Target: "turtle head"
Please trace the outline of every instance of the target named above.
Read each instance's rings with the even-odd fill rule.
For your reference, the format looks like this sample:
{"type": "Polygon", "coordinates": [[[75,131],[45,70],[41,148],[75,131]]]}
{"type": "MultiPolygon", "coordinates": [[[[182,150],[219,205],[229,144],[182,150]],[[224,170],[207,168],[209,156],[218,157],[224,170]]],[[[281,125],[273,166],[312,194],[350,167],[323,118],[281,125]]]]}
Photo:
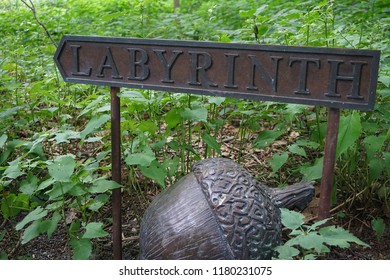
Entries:
{"type": "Polygon", "coordinates": [[[309,182],[302,182],[283,188],[272,188],[270,192],[271,199],[274,204],[279,208],[287,208],[291,210],[296,209],[301,210],[305,209],[312,199],[315,193],[314,186],[309,182]]]}

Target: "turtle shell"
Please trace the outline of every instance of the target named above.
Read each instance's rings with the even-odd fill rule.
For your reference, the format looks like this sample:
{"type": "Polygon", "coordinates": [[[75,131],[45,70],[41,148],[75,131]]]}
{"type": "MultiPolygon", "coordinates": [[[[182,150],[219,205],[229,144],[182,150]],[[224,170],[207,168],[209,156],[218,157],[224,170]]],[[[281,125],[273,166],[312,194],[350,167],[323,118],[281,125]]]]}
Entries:
{"type": "Polygon", "coordinates": [[[281,231],[280,210],[273,204],[267,189],[262,187],[243,167],[230,160],[221,158],[201,160],[193,166],[193,172],[186,175],[174,185],[161,193],[151,204],[146,211],[141,223],[140,240],[140,259],[271,259],[273,252],[273,248],[281,243],[281,231]]]}

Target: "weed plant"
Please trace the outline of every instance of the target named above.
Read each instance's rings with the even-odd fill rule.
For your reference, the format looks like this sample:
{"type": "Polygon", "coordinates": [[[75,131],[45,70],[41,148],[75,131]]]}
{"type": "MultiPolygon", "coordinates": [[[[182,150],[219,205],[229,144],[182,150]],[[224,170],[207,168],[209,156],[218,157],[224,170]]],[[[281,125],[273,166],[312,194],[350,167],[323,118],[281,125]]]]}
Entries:
{"type": "MultiPolygon", "coordinates": [[[[320,181],[321,177],[326,121],[326,109],[307,106],[266,102],[240,101],[228,98],[124,89],[120,92],[121,108],[122,148],[126,178],[124,185],[120,186],[110,181],[110,137],[109,132],[110,106],[107,88],[63,83],[52,59],[56,48],[25,4],[16,0],[0,0],[0,192],[1,214],[0,240],[12,237],[24,244],[44,233],[50,238],[60,225],[66,228],[69,248],[73,258],[90,258],[94,249],[92,240],[98,240],[106,235],[110,219],[99,219],[99,214],[109,203],[111,189],[120,187],[133,193],[143,193],[146,187],[155,184],[165,188],[189,171],[193,161],[206,157],[227,156],[244,162],[250,153],[257,159],[262,158],[262,164],[254,170],[258,178],[276,186],[302,180],[320,181]]],[[[182,1],[180,8],[174,9],[172,0],[107,0],[49,0],[45,1],[33,1],[37,16],[57,43],[66,34],[197,40],[244,43],[375,49],[382,50],[376,104],[373,112],[342,111],[338,143],[336,172],[333,202],[339,204],[340,194],[349,203],[371,210],[369,214],[374,218],[373,226],[379,237],[382,227],[379,217],[390,212],[390,139],[389,10],[386,0],[356,1],[347,0],[337,1],[258,1],[250,0],[182,1]]],[[[17,258],[13,253],[0,249],[2,258],[17,258]]]]}

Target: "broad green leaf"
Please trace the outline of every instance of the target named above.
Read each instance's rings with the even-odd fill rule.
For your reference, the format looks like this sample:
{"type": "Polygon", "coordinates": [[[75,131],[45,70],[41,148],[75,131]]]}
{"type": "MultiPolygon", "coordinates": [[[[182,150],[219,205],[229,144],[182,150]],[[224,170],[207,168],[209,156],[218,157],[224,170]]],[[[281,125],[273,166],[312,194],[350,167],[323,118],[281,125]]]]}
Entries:
{"type": "Polygon", "coordinates": [[[111,104],[107,103],[108,104],[105,104],[99,108],[95,110],[97,111],[96,112],[100,113],[105,112],[109,112],[111,109],[111,104]]]}
{"type": "Polygon", "coordinates": [[[60,182],[56,182],[51,189],[45,192],[45,194],[47,194],[51,200],[53,200],[59,197],[68,193],[76,184],[72,182],[66,182],[64,183],[60,182]]]}
{"type": "Polygon", "coordinates": [[[5,252],[4,251],[0,251],[0,260],[8,260],[8,254],[5,252]]]}
{"type": "Polygon", "coordinates": [[[96,180],[90,188],[88,188],[89,192],[92,193],[103,193],[109,190],[116,189],[121,187],[121,185],[114,181],[103,179],[99,179],[101,180],[96,180]]]}
{"type": "Polygon", "coordinates": [[[92,222],[88,224],[87,224],[85,228],[86,228],[86,231],[82,237],[84,239],[98,238],[107,236],[108,234],[107,232],[103,230],[103,223],[99,222],[92,222]]]}
{"type": "Polygon", "coordinates": [[[81,139],[80,132],[69,130],[67,130],[63,132],[59,132],[55,134],[54,140],[55,140],[57,144],[67,142],[69,142],[70,139],[81,139]]]}
{"type": "Polygon", "coordinates": [[[219,41],[220,42],[230,42],[231,41],[227,34],[222,34],[221,36],[220,34],[219,41]]]}
{"type": "Polygon", "coordinates": [[[69,232],[70,236],[75,237],[79,237],[79,232],[81,227],[81,223],[79,219],[72,221],[70,226],[69,227],[69,232]]]}
{"type": "Polygon", "coordinates": [[[174,176],[177,170],[178,166],[180,162],[180,160],[179,158],[175,156],[173,159],[165,159],[163,165],[166,170],[167,170],[168,174],[170,177],[174,176]]]}
{"type": "Polygon", "coordinates": [[[307,105],[298,104],[294,104],[290,103],[291,104],[286,104],[286,105],[285,109],[286,113],[295,115],[303,112],[307,111],[308,107],[307,105]]]}
{"type": "Polygon", "coordinates": [[[316,160],[313,166],[310,166],[304,165],[300,167],[300,173],[304,175],[303,180],[308,181],[312,181],[318,179],[320,179],[322,176],[323,164],[324,157],[323,157],[316,159],[316,160]]]}
{"type": "Polygon", "coordinates": [[[307,157],[307,155],[304,149],[303,148],[296,144],[292,144],[287,147],[291,153],[292,153],[305,157],[307,157]]]}
{"type": "Polygon", "coordinates": [[[166,145],[167,139],[168,138],[165,138],[159,141],[157,141],[151,144],[152,151],[153,150],[157,152],[161,151],[164,147],[166,145]]]}
{"type": "Polygon", "coordinates": [[[386,153],[383,153],[384,160],[384,164],[386,167],[387,175],[390,179],[390,152],[386,153]]]}
{"type": "Polygon", "coordinates": [[[387,201],[388,198],[390,198],[390,189],[389,187],[384,185],[384,186],[379,187],[379,190],[378,188],[377,193],[378,197],[384,201],[387,201]]]}
{"type": "Polygon", "coordinates": [[[185,110],[180,114],[184,119],[192,121],[196,121],[207,122],[207,116],[208,112],[206,108],[202,107],[198,107],[200,108],[189,109],[191,108],[185,108],[185,110]]]}
{"type": "Polygon", "coordinates": [[[309,226],[308,225],[308,230],[315,230],[319,227],[323,225],[331,219],[332,218],[329,218],[325,219],[318,221],[313,224],[309,226]]]}
{"type": "Polygon", "coordinates": [[[257,9],[255,13],[254,12],[254,16],[258,16],[262,14],[264,14],[264,13],[268,7],[270,5],[266,4],[261,5],[258,9],[257,7],[257,9]]]}
{"type": "Polygon", "coordinates": [[[32,221],[34,221],[40,219],[44,217],[48,214],[48,211],[44,209],[40,206],[39,206],[31,212],[20,222],[15,226],[16,230],[20,230],[21,229],[27,224],[32,221]]]}
{"type": "Polygon", "coordinates": [[[375,218],[371,220],[371,226],[374,231],[375,231],[377,239],[380,240],[382,237],[384,233],[385,229],[385,224],[383,219],[381,218],[375,218]]]}
{"type": "MultiPolygon", "coordinates": [[[[100,18],[102,22],[110,22],[117,19],[118,18],[122,16],[123,16],[123,11],[118,11],[120,12],[114,12],[105,14],[104,12],[100,18]]],[[[119,97],[119,94],[118,95],[119,97]]]]}
{"type": "Polygon", "coordinates": [[[73,249],[73,259],[76,260],[85,260],[89,259],[92,252],[92,244],[90,240],[90,239],[81,238],[81,239],[72,238],[70,243],[73,249]]]}
{"type": "Polygon", "coordinates": [[[182,120],[183,119],[181,115],[180,116],[180,111],[177,109],[173,109],[166,113],[165,118],[165,122],[167,123],[168,129],[172,129],[176,127],[182,120]]]}
{"type": "Polygon", "coordinates": [[[294,230],[298,228],[304,224],[304,215],[298,212],[289,210],[285,208],[281,208],[281,220],[283,225],[289,229],[294,230]]]}
{"type": "Polygon", "coordinates": [[[316,260],[317,258],[318,257],[314,254],[308,254],[304,256],[303,259],[304,260],[316,260]]]}
{"type": "Polygon", "coordinates": [[[151,149],[147,149],[147,150],[141,153],[137,153],[129,154],[126,158],[125,160],[126,164],[131,165],[137,165],[145,167],[150,165],[156,158],[154,153],[151,149]]]}
{"type": "Polygon", "coordinates": [[[389,87],[390,83],[390,76],[388,75],[379,75],[378,80],[378,81],[382,83],[387,87],[389,87]]]}
{"type": "Polygon", "coordinates": [[[123,98],[129,98],[130,100],[137,101],[143,103],[147,103],[148,101],[141,92],[137,91],[126,91],[118,93],[118,97],[123,98]]]}
{"type": "Polygon", "coordinates": [[[26,179],[25,179],[20,183],[20,187],[19,190],[24,194],[28,195],[32,195],[38,188],[39,181],[38,177],[32,174],[29,174],[26,179]]]}
{"type": "Polygon", "coordinates": [[[56,201],[47,205],[45,208],[46,209],[50,211],[58,210],[62,208],[63,208],[64,203],[62,202],[64,201],[58,200],[60,201],[56,201]]]}
{"type": "Polygon", "coordinates": [[[380,158],[378,158],[374,157],[370,159],[368,164],[369,168],[369,172],[368,176],[369,180],[370,183],[379,178],[380,175],[385,167],[385,165],[384,161],[380,158]]]}
{"type": "Polygon", "coordinates": [[[47,229],[47,233],[49,240],[56,229],[58,224],[58,223],[61,219],[62,218],[59,212],[57,211],[55,211],[52,216],[52,217],[49,221],[49,225],[47,229]]]}
{"type": "Polygon", "coordinates": [[[153,161],[149,166],[143,167],[145,166],[140,166],[139,169],[141,170],[142,174],[151,179],[156,181],[157,183],[163,187],[165,187],[165,178],[167,175],[166,169],[162,167],[157,161],[153,161]]]}
{"type": "Polygon", "coordinates": [[[306,147],[311,149],[315,149],[319,147],[321,145],[318,143],[313,141],[303,140],[300,140],[296,141],[296,144],[302,147],[306,147]]]}
{"type": "Polygon", "coordinates": [[[44,108],[40,109],[40,113],[43,113],[48,116],[52,117],[54,112],[58,111],[59,108],[57,107],[47,107],[49,108],[44,108]]]}
{"type": "Polygon", "coordinates": [[[283,245],[281,246],[277,246],[274,250],[279,253],[277,259],[286,260],[292,260],[295,256],[299,255],[300,251],[297,249],[293,247],[287,245],[283,245]]]}
{"type": "Polygon", "coordinates": [[[69,182],[72,175],[74,171],[76,164],[76,162],[73,155],[61,155],[54,159],[54,161],[50,162],[48,166],[48,170],[50,175],[58,182],[69,182]]]}
{"type": "MultiPolygon", "coordinates": [[[[75,197],[78,197],[86,195],[88,192],[87,187],[86,189],[85,185],[77,183],[74,183],[74,186],[69,189],[71,190],[67,191],[67,193],[75,197]]],[[[93,181],[92,177],[91,180],[87,180],[88,182],[86,183],[89,183],[93,181]]],[[[85,182],[84,180],[83,182],[85,182]]]]}
{"type": "Polygon", "coordinates": [[[7,145],[7,148],[3,151],[0,153],[0,165],[4,164],[12,153],[14,149],[13,147],[9,147],[9,145],[7,145]]]}
{"type": "Polygon", "coordinates": [[[105,203],[106,202],[98,201],[93,201],[89,206],[88,204],[88,209],[94,212],[97,212],[105,203]]]}
{"type": "Polygon", "coordinates": [[[35,238],[45,231],[45,230],[42,225],[42,223],[43,223],[41,219],[37,219],[39,220],[36,220],[29,226],[25,229],[23,233],[22,238],[21,244],[25,244],[29,242],[31,240],[35,238]]]}
{"type": "Polygon", "coordinates": [[[2,197],[1,204],[1,211],[4,218],[8,219],[14,217],[19,214],[22,210],[28,210],[29,202],[29,196],[26,195],[21,193],[17,194],[18,195],[11,193],[2,197]]]}
{"type": "Polygon", "coordinates": [[[346,116],[340,117],[340,126],[338,135],[338,139],[336,157],[337,159],[343,153],[350,147],[352,146],[359,137],[362,131],[360,116],[358,112],[354,111],[355,112],[350,113],[346,116]]]}
{"type": "Polygon", "coordinates": [[[5,134],[3,134],[0,138],[0,148],[1,150],[4,146],[8,138],[9,137],[5,134]]]}
{"type": "Polygon", "coordinates": [[[142,132],[148,132],[152,134],[156,133],[156,132],[158,128],[156,124],[153,121],[149,120],[144,120],[146,121],[141,121],[138,127],[142,132]]]}
{"type": "Polygon", "coordinates": [[[227,99],[224,97],[214,96],[210,96],[209,99],[209,103],[214,104],[218,106],[219,106],[227,99]]]}
{"type": "Polygon", "coordinates": [[[56,180],[54,178],[50,177],[50,178],[40,183],[36,191],[44,190],[45,189],[52,185],[52,184],[56,182],[56,180]]]}
{"type": "Polygon", "coordinates": [[[372,135],[365,137],[364,142],[365,146],[367,155],[367,160],[369,160],[375,156],[375,152],[376,154],[381,149],[387,136],[383,135],[378,136],[372,135]]]}
{"type": "Polygon", "coordinates": [[[98,142],[103,138],[101,137],[90,137],[86,139],[85,138],[85,143],[93,143],[98,142]]]}
{"type": "Polygon", "coordinates": [[[288,156],[287,152],[283,152],[280,154],[274,154],[272,158],[269,161],[271,165],[273,173],[277,171],[287,162],[288,156]]]}
{"type": "Polygon", "coordinates": [[[309,250],[309,249],[313,249],[318,253],[322,253],[323,251],[324,246],[323,244],[325,240],[324,237],[323,237],[316,232],[312,231],[304,234],[302,234],[291,239],[286,242],[286,245],[292,246],[293,245],[298,245],[303,248],[309,250]]]}
{"type": "Polygon", "coordinates": [[[15,179],[24,174],[24,173],[21,168],[20,163],[20,158],[17,158],[17,159],[11,162],[10,162],[8,167],[4,172],[3,176],[8,178],[15,179]]]}
{"type": "Polygon", "coordinates": [[[212,136],[208,133],[206,132],[201,135],[201,136],[205,143],[212,148],[220,155],[221,155],[221,144],[217,142],[216,138],[212,136]]]}
{"type": "Polygon", "coordinates": [[[102,127],[109,119],[110,121],[110,115],[106,114],[104,114],[97,117],[92,118],[84,129],[84,130],[80,132],[81,139],[85,139],[87,135],[94,132],[98,129],[102,127]]]}
{"type": "Polygon", "coordinates": [[[98,194],[88,205],[88,209],[95,212],[96,211],[97,211],[104,205],[109,201],[109,199],[108,195],[104,194],[98,194]]]}
{"type": "Polygon", "coordinates": [[[270,145],[284,133],[284,131],[277,129],[273,129],[275,130],[267,130],[260,132],[257,138],[254,143],[254,147],[261,149],[266,147],[270,145]]]}
{"type": "Polygon", "coordinates": [[[88,103],[88,105],[82,110],[78,116],[79,117],[80,117],[89,112],[93,110],[97,107],[100,102],[102,102],[103,96],[101,95],[94,100],[88,103]]]}
{"type": "Polygon", "coordinates": [[[43,138],[41,138],[34,141],[33,141],[25,145],[28,149],[29,148],[28,154],[37,155],[42,159],[44,160],[46,159],[46,155],[43,149],[43,145],[42,144],[43,138]]]}
{"type": "Polygon", "coordinates": [[[349,243],[353,242],[357,244],[365,247],[369,247],[369,245],[362,241],[351,233],[342,228],[343,227],[327,226],[329,227],[324,227],[319,230],[319,232],[324,238],[324,242],[329,245],[333,246],[337,246],[341,248],[349,248],[350,244],[349,243]]]}
{"type": "Polygon", "coordinates": [[[106,158],[107,156],[110,152],[108,151],[103,151],[105,152],[101,152],[96,155],[96,160],[99,162],[106,158]]]}
{"type": "Polygon", "coordinates": [[[25,108],[21,106],[15,106],[17,107],[12,107],[7,109],[4,111],[0,112],[0,121],[2,121],[17,113],[20,109],[25,108]]]}

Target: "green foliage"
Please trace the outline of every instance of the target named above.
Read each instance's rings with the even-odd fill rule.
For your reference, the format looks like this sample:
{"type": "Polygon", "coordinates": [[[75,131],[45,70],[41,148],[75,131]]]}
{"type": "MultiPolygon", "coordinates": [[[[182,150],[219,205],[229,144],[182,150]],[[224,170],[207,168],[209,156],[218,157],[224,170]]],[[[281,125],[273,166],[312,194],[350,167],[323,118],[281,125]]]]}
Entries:
{"type": "Polygon", "coordinates": [[[88,259],[90,256],[92,252],[92,244],[90,239],[83,238],[79,239],[73,238],[71,240],[71,245],[74,251],[73,258],[73,259],[78,260],[88,259]]]}
{"type": "Polygon", "coordinates": [[[384,233],[386,227],[383,219],[381,218],[373,218],[371,221],[371,226],[375,233],[378,240],[380,240],[382,237],[384,233]]]}
{"type": "Polygon", "coordinates": [[[282,245],[276,247],[275,250],[278,254],[277,259],[316,259],[330,252],[330,246],[336,246],[342,248],[349,248],[351,242],[362,246],[367,247],[368,245],[346,230],[340,227],[333,226],[324,226],[329,219],[322,220],[310,225],[304,224],[304,215],[300,213],[286,209],[281,209],[282,219],[282,224],[290,231],[289,234],[290,239],[282,245]]]}
{"type": "MultiPolygon", "coordinates": [[[[62,81],[52,59],[55,48],[31,12],[19,1],[1,1],[0,6],[0,103],[0,206],[2,218],[17,228],[16,237],[20,232],[23,244],[45,233],[49,238],[59,227],[66,229],[70,248],[75,259],[91,258],[94,238],[101,238],[99,234],[90,238],[83,236],[92,232],[91,223],[99,223],[95,232],[102,234],[99,213],[103,206],[108,205],[111,189],[122,187],[109,180],[110,132],[110,102],[107,88],[66,83],[62,81]],[[75,211],[77,218],[67,220],[75,211]]],[[[369,207],[376,201],[386,205],[390,198],[390,116],[388,105],[390,100],[389,33],[388,9],[385,0],[367,1],[270,1],[266,3],[250,0],[181,1],[181,8],[174,10],[172,0],[121,0],[115,1],[60,0],[56,1],[35,1],[37,15],[57,42],[66,34],[178,39],[329,47],[378,49],[382,50],[376,105],[373,112],[342,111],[338,141],[335,186],[339,193],[349,197],[359,194],[353,201],[369,207]]],[[[128,180],[125,187],[143,191],[141,187],[156,185],[164,188],[189,171],[194,161],[204,157],[233,156],[239,161],[249,154],[257,158],[267,158],[266,166],[257,174],[278,185],[302,179],[320,181],[322,174],[326,120],[326,109],[292,104],[281,104],[143,90],[122,90],[118,95],[121,99],[122,151],[128,180]],[[231,146],[226,135],[234,137],[231,146]]],[[[283,254],[290,255],[297,249],[292,246],[283,254]]],[[[14,257],[0,251],[0,258],[14,257]]],[[[310,234],[310,242],[319,238],[314,234],[310,234]]],[[[373,227],[381,231],[378,220],[373,227]]]]}

